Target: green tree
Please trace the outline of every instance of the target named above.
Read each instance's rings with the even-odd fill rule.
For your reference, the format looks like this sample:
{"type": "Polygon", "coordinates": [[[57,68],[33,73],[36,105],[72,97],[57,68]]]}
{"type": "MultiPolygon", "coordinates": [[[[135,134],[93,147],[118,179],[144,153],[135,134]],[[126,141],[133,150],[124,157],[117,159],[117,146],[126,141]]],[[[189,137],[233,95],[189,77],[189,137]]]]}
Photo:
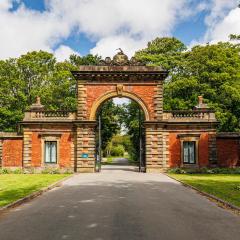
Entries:
{"type": "Polygon", "coordinates": [[[98,120],[100,114],[101,119],[101,130],[102,146],[102,150],[106,149],[106,148],[108,144],[111,140],[113,136],[120,132],[121,126],[119,120],[118,113],[118,109],[116,105],[114,103],[112,99],[110,99],[101,106],[97,114],[97,118],[98,120]]]}
{"type": "Polygon", "coordinates": [[[216,112],[216,116],[220,123],[219,127],[219,131],[240,131],[240,114],[239,110],[240,100],[239,96],[240,88],[240,56],[239,58],[240,45],[228,42],[220,42],[216,44],[203,46],[194,46],[191,50],[185,51],[185,46],[179,43],[179,48],[176,47],[176,39],[170,38],[167,40],[166,38],[160,39],[159,38],[148,44],[148,48],[136,53],[137,58],[144,61],[148,64],[155,65],[163,65],[169,72],[169,76],[165,82],[164,87],[164,106],[165,110],[187,109],[192,109],[197,103],[197,95],[203,95],[206,101],[216,112]],[[169,42],[169,46],[164,53],[163,48],[165,42],[169,42]],[[151,52],[152,45],[160,50],[155,50],[151,52]],[[158,44],[153,44],[156,40],[158,44]],[[170,59],[170,64],[167,59],[170,59]]]}
{"type": "Polygon", "coordinates": [[[38,52],[31,52],[21,56],[16,59],[9,59],[4,61],[0,61],[0,131],[11,131],[16,130],[18,122],[22,120],[24,112],[35,100],[37,96],[41,96],[42,102],[45,106],[46,109],[54,110],[57,109],[63,109],[76,110],[76,105],[75,90],[76,82],[69,71],[74,69],[73,65],[67,62],[62,63],[58,63],[53,55],[50,53],[40,51],[38,52]]]}
{"type": "Polygon", "coordinates": [[[179,40],[175,38],[170,38],[164,37],[166,38],[157,38],[154,40],[148,43],[147,48],[140,50],[135,53],[135,57],[139,60],[149,65],[160,66],[161,66],[167,70],[173,71],[178,65],[181,60],[181,53],[187,49],[185,45],[179,40]]]}
{"type": "Polygon", "coordinates": [[[97,55],[95,55],[89,54],[85,56],[81,56],[75,55],[74,54],[70,56],[70,63],[75,66],[86,65],[98,65],[98,64],[101,59],[101,57],[97,55]]]}
{"type": "MultiPolygon", "coordinates": [[[[132,143],[128,145],[128,151],[130,155],[133,160],[137,161],[139,160],[139,156],[140,148],[139,141],[140,137],[144,137],[139,135],[139,127],[143,125],[142,124],[144,120],[144,115],[138,104],[134,101],[130,101],[129,103],[123,105],[120,110],[120,120],[124,126],[129,137],[131,142],[132,143]]],[[[142,134],[144,133],[142,130],[142,134]]]]}

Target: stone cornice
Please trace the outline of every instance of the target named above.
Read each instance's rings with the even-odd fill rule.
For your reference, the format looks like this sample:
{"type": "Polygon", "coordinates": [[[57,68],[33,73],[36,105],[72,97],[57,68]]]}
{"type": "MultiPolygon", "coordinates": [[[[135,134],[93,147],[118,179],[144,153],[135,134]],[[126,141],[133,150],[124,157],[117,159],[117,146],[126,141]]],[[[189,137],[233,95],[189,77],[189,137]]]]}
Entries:
{"type": "Polygon", "coordinates": [[[78,80],[86,80],[97,81],[101,80],[108,81],[114,81],[114,80],[130,82],[133,81],[152,81],[163,80],[167,77],[168,73],[168,72],[164,70],[160,67],[142,66],[80,66],[78,71],[72,71],[73,76],[78,80]]]}

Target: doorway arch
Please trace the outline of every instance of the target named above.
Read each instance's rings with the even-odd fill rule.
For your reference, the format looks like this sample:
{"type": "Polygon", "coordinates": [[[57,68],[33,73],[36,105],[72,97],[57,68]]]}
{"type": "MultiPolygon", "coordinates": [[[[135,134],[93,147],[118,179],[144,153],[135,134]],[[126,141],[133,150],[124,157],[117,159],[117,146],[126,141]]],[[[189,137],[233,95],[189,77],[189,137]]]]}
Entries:
{"type": "Polygon", "coordinates": [[[93,105],[91,109],[89,120],[91,121],[95,121],[96,119],[96,115],[99,108],[104,102],[112,98],[119,97],[123,97],[127,98],[136,102],[142,110],[144,114],[144,117],[145,121],[149,121],[150,119],[149,111],[147,108],[147,107],[140,97],[134,94],[133,93],[124,91],[120,94],[116,91],[110,91],[99,97],[93,104],[93,105]]]}
{"type": "MultiPolygon", "coordinates": [[[[130,170],[135,171],[144,172],[146,168],[145,163],[145,151],[146,153],[145,144],[145,133],[144,122],[149,120],[149,113],[147,108],[143,101],[139,97],[132,93],[124,91],[120,94],[116,91],[111,91],[104,94],[98,98],[96,100],[93,104],[90,114],[90,121],[97,121],[96,134],[96,169],[97,172],[101,171],[102,161],[104,154],[104,150],[107,146],[103,144],[107,141],[103,141],[105,134],[103,120],[106,116],[112,115],[111,111],[102,115],[102,108],[108,101],[112,101],[115,98],[123,98],[127,99],[136,104],[137,109],[134,115],[134,120],[130,120],[138,123],[138,131],[134,130],[131,132],[131,136],[130,140],[132,145],[132,155],[128,151],[129,156],[133,157],[134,165],[135,166],[133,169],[133,162],[127,165],[128,159],[122,159],[127,161],[125,163],[125,168],[128,172],[130,170]],[[135,115],[137,113],[136,117],[135,115]]],[[[118,136],[126,136],[130,137],[130,135],[126,135],[126,131],[125,134],[118,133],[118,136]]],[[[129,129],[129,124],[127,124],[125,129],[129,129]]],[[[109,137],[110,132],[106,133],[109,137]]],[[[111,136],[114,138],[114,135],[111,136]]]]}

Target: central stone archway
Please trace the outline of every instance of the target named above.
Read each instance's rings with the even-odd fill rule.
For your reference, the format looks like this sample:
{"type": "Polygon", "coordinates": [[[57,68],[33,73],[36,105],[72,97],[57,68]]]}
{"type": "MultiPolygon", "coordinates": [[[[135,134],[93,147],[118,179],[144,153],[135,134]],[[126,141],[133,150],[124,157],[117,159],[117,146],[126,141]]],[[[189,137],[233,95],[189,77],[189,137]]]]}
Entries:
{"type": "Polygon", "coordinates": [[[76,158],[76,163],[75,170],[78,172],[95,172],[95,138],[96,116],[97,110],[102,103],[107,100],[114,97],[124,97],[129,98],[137,102],[144,112],[145,118],[144,124],[146,137],[146,172],[158,172],[167,166],[167,159],[165,156],[164,142],[163,140],[164,136],[162,120],[163,116],[163,80],[167,77],[167,72],[160,67],[144,66],[136,62],[135,58],[130,60],[121,52],[114,56],[112,61],[108,58],[104,61],[102,61],[100,66],[80,66],[78,71],[72,71],[73,75],[77,80],[77,94],[78,98],[77,119],[75,122],[76,131],[75,141],[76,148],[75,152],[76,158]]]}

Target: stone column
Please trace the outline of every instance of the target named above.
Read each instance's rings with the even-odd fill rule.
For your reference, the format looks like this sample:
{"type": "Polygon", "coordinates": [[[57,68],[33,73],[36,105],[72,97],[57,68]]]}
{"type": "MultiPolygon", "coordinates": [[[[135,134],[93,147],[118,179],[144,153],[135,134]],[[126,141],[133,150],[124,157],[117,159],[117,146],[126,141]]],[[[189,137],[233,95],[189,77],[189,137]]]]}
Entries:
{"type": "Polygon", "coordinates": [[[0,168],[2,168],[3,162],[3,141],[4,140],[0,139],[0,168]]]}
{"type": "Polygon", "coordinates": [[[23,134],[23,166],[24,168],[28,168],[31,167],[32,148],[32,132],[28,131],[25,130],[23,134]]]}
{"type": "Polygon", "coordinates": [[[159,121],[162,120],[163,110],[163,81],[159,81],[156,87],[155,92],[154,101],[154,105],[155,119],[159,121]]]}
{"type": "Polygon", "coordinates": [[[86,123],[79,123],[77,124],[76,145],[77,143],[76,150],[76,166],[75,168],[76,172],[83,173],[91,173],[95,172],[95,127],[96,123],[94,122],[88,122],[90,123],[84,122],[86,123]]]}
{"type": "Polygon", "coordinates": [[[78,80],[77,85],[77,97],[78,101],[77,106],[77,119],[80,120],[86,120],[87,116],[87,108],[86,104],[87,92],[84,81],[78,80]]]}
{"type": "Polygon", "coordinates": [[[146,130],[146,172],[160,172],[164,171],[165,168],[167,168],[167,163],[166,154],[164,150],[165,147],[166,149],[166,143],[162,142],[165,137],[162,130],[162,127],[159,126],[159,124],[150,124],[146,123],[145,132],[146,130]]]}

